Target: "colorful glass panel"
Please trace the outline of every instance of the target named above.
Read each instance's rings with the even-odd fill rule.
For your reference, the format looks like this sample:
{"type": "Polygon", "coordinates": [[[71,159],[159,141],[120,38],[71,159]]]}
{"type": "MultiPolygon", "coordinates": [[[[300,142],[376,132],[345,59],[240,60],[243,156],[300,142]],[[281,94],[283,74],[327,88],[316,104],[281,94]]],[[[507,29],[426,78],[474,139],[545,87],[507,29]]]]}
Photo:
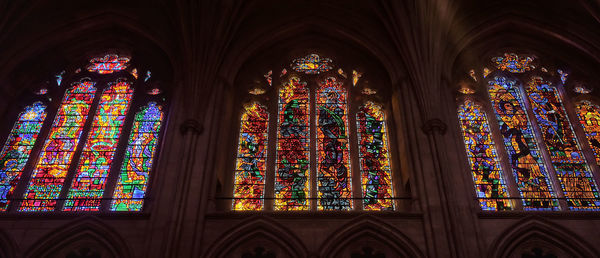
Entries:
{"type": "Polygon", "coordinates": [[[273,71],[271,70],[269,70],[264,76],[269,86],[272,86],[272,82],[273,80],[272,75],[273,71]]]}
{"type": "Polygon", "coordinates": [[[317,129],[317,158],[318,168],[317,172],[318,192],[318,210],[347,210],[352,208],[352,200],[351,173],[349,159],[349,145],[347,129],[348,128],[347,113],[347,95],[342,82],[336,81],[332,76],[319,83],[319,88],[316,95],[317,129]]]}
{"type": "Polygon", "coordinates": [[[241,119],[241,124],[235,176],[233,210],[262,210],[265,186],[265,178],[268,140],[268,124],[269,114],[266,108],[256,103],[246,106],[241,119]]]}
{"type": "Polygon", "coordinates": [[[564,71],[560,69],[557,69],[557,71],[560,76],[561,80],[563,84],[567,82],[566,81],[568,77],[569,74],[564,71]]]}
{"type": "Polygon", "coordinates": [[[518,188],[523,198],[524,210],[557,210],[559,206],[555,195],[549,182],[547,171],[534,135],[531,124],[525,111],[524,104],[519,89],[515,86],[515,82],[503,77],[497,77],[489,81],[489,86],[488,88],[493,107],[496,114],[500,129],[509,158],[510,164],[517,183],[518,188]]]}
{"type": "Polygon", "coordinates": [[[477,81],[476,73],[474,69],[470,69],[472,70],[469,70],[469,76],[475,81],[477,81]]]}
{"type": "Polygon", "coordinates": [[[143,107],[142,110],[136,113],[123,162],[118,179],[111,204],[111,211],[139,211],[142,209],[151,169],[158,143],[160,129],[164,115],[161,106],[154,102],[150,102],[147,106],[143,107]]]}
{"type": "Polygon", "coordinates": [[[353,86],[356,86],[359,80],[363,75],[363,74],[355,70],[353,70],[352,75],[353,79],[352,80],[353,86]]]}
{"type": "Polygon", "coordinates": [[[66,211],[98,211],[105,187],[107,177],[111,167],[115,152],[122,128],[123,123],[125,119],[133,93],[129,82],[125,81],[118,81],[110,84],[104,91],[102,95],[90,130],[85,144],[63,209],[66,211]]]}
{"type": "Polygon", "coordinates": [[[33,148],[46,116],[46,106],[40,102],[37,102],[32,105],[27,107],[19,116],[0,154],[0,211],[6,211],[21,176],[24,168],[29,158],[30,153],[33,148]]]}
{"type": "Polygon", "coordinates": [[[275,210],[308,210],[309,185],[310,169],[309,159],[310,129],[309,125],[310,113],[309,90],[305,82],[301,82],[298,77],[293,77],[283,85],[279,92],[278,136],[277,143],[277,169],[275,177],[275,210]]]}
{"type": "Polygon", "coordinates": [[[495,57],[491,59],[495,64],[497,68],[503,71],[508,71],[512,73],[522,73],[533,70],[535,67],[531,64],[534,59],[532,56],[528,56],[520,57],[514,53],[505,53],[503,57],[495,57]]]}
{"type": "Polygon", "coordinates": [[[117,55],[113,54],[109,54],[103,57],[96,58],[90,59],[90,65],[86,68],[90,72],[96,72],[100,74],[108,74],[126,69],[131,58],[125,57],[121,57],[117,55]]]}
{"type": "Polygon", "coordinates": [[[486,67],[486,68],[483,69],[483,78],[486,78],[491,72],[491,70],[486,67]]]}
{"type": "Polygon", "coordinates": [[[79,142],[83,127],[87,119],[89,110],[95,94],[96,90],[94,83],[88,80],[82,80],[66,91],[65,96],[59,108],[48,137],[45,142],[34,170],[22,203],[20,209],[22,211],[50,211],[54,210],[55,206],[64,182],[76,148],[79,142]]]}
{"type": "Polygon", "coordinates": [[[589,101],[585,100],[577,103],[576,105],[576,109],[579,121],[584,129],[586,136],[593,151],[596,159],[597,164],[600,164],[600,106],[594,104],[589,101]]]}
{"type": "Polygon", "coordinates": [[[291,67],[297,72],[302,72],[306,74],[319,74],[328,71],[332,69],[332,60],[329,58],[321,57],[316,54],[310,54],[310,55],[300,58],[293,60],[291,67]]]}
{"type": "Polygon", "coordinates": [[[483,210],[511,210],[511,202],[505,198],[509,197],[502,170],[496,152],[496,147],[490,132],[488,120],[480,105],[470,100],[466,100],[463,104],[459,106],[458,113],[463,134],[463,138],[467,152],[468,159],[470,164],[476,192],[480,205],[483,210]]]}
{"type": "Polygon", "coordinates": [[[367,102],[365,105],[361,106],[356,116],[358,132],[359,152],[361,175],[364,210],[394,210],[393,196],[387,132],[385,115],[381,107],[371,102],[367,102]]]}
{"type": "Polygon", "coordinates": [[[532,106],[533,112],[540,127],[542,135],[558,178],[560,182],[569,207],[571,210],[599,210],[600,202],[599,194],[590,169],[584,157],[580,146],[577,140],[557,90],[541,77],[533,77],[528,84],[527,93],[532,106]]]}

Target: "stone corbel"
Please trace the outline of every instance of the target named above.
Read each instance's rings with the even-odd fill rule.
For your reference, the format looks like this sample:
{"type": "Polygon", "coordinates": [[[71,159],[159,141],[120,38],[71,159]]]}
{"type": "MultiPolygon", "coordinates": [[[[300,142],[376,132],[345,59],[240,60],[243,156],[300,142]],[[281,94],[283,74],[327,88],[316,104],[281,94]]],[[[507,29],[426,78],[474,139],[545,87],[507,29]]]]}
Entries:
{"type": "Polygon", "coordinates": [[[447,129],[447,125],[442,121],[439,119],[436,118],[428,120],[423,124],[422,129],[426,134],[431,134],[435,132],[437,132],[441,135],[445,134],[445,133],[447,129]]]}
{"type": "Polygon", "coordinates": [[[198,135],[202,133],[204,128],[203,127],[201,123],[194,119],[186,119],[180,126],[180,133],[183,135],[188,134],[186,133],[191,132],[194,134],[198,134],[198,135]]]}

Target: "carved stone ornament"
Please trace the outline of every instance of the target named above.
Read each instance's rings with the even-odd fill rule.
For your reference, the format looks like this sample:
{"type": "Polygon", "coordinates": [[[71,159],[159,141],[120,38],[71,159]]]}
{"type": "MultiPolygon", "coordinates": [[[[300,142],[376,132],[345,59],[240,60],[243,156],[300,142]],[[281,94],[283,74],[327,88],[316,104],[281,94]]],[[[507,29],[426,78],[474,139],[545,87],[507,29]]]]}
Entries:
{"type": "Polygon", "coordinates": [[[439,119],[435,118],[436,119],[431,119],[425,122],[423,126],[422,127],[423,132],[427,133],[425,134],[430,134],[434,132],[438,132],[443,135],[446,131],[447,130],[447,126],[444,122],[439,119]]]}

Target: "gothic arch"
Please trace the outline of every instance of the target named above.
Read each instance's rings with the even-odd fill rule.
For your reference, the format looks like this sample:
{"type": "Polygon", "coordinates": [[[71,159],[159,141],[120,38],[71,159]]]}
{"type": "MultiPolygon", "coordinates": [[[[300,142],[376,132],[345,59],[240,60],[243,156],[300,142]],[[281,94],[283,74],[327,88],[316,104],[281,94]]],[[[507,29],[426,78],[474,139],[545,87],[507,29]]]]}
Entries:
{"type": "MultiPolygon", "coordinates": [[[[394,227],[371,216],[365,215],[357,218],[340,227],[340,229],[330,235],[327,241],[320,246],[320,257],[333,257],[342,253],[342,251],[347,250],[352,246],[367,238],[379,242],[381,246],[388,249],[387,251],[393,254],[385,257],[425,257],[417,247],[417,245],[401,232],[397,231],[394,227]]],[[[364,249],[362,245],[357,247],[364,249]]]]}
{"type": "Polygon", "coordinates": [[[203,257],[226,257],[233,252],[246,248],[245,250],[251,251],[257,248],[252,244],[270,244],[269,248],[278,248],[280,252],[288,252],[283,256],[292,257],[308,257],[308,253],[307,249],[300,239],[289,230],[275,221],[262,216],[253,216],[240,222],[230,230],[219,236],[215,242],[211,244],[211,248],[204,253],[203,257]]]}
{"type": "Polygon", "coordinates": [[[0,230],[0,258],[3,258],[16,257],[15,253],[17,249],[16,243],[9,237],[9,235],[0,230]]]}
{"type": "MultiPolygon", "coordinates": [[[[354,55],[364,56],[374,66],[383,68],[386,74],[393,78],[402,77],[397,72],[399,67],[394,67],[394,58],[398,54],[389,52],[392,47],[383,45],[388,40],[376,40],[372,36],[359,33],[351,25],[347,25],[348,20],[327,19],[321,16],[311,15],[283,21],[274,28],[269,27],[269,31],[260,31],[252,30],[255,35],[245,34],[245,38],[233,46],[220,67],[219,75],[233,84],[233,79],[247,66],[247,62],[258,59],[266,52],[275,49],[297,49],[309,42],[315,42],[323,43],[323,49],[335,49],[339,47],[356,50],[354,55]]],[[[404,67],[400,67],[400,71],[405,71],[404,67]]],[[[250,20],[256,18],[252,16],[250,20]]]]}
{"type": "Polygon", "coordinates": [[[94,248],[93,250],[109,257],[123,257],[125,258],[132,257],[130,250],[127,246],[125,240],[114,230],[95,217],[86,216],[73,223],[69,222],[72,226],[60,227],[60,229],[45,236],[32,245],[32,249],[24,254],[24,257],[46,257],[67,252],[79,248],[94,248]]]}
{"type": "Polygon", "coordinates": [[[488,61],[481,58],[491,56],[500,51],[509,48],[540,54],[545,59],[553,57],[562,62],[569,62],[570,68],[577,71],[584,72],[588,75],[595,76],[594,69],[600,61],[592,46],[576,39],[582,36],[576,31],[559,30],[560,28],[548,27],[537,17],[530,19],[521,17],[512,13],[497,15],[483,22],[472,27],[457,40],[455,56],[450,60],[454,65],[448,67],[449,73],[458,78],[467,71],[465,65],[470,68],[483,67],[482,62],[488,61]]]}
{"type": "Polygon", "coordinates": [[[530,216],[518,222],[500,234],[498,238],[491,245],[487,257],[509,257],[529,242],[536,242],[548,246],[554,247],[558,250],[562,250],[571,257],[594,257],[598,253],[586,240],[581,238],[575,233],[568,230],[557,224],[546,221],[536,216],[530,216]]]}
{"type": "Polygon", "coordinates": [[[4,69],[0,73],[0,78],[6,78],[12,82],[6,84],[5,88],[11,84],[29,86],[40,82],[29,80],[36,80],[43,81],[66,68],[77,68],[84,61],[91,57],[103,54],[107,50],[123,50],[138,59],[143,65],[162,72],[153,74],[153,77],[160,76],[167,80],[171,78],[174,71],[179,71],[172,65],[177,64],[169,47],[164,41],[165,37],[155,34],[130,16],[120,10],[104,9],[84,14],[76,19],[56,20],[53,26],[45,29],[45,34],[31,36],[18,39],[32,43],[25,48],[21,45],[9,46],[7,53],[18,53],[10,57],[4,65],[4,69]]]}

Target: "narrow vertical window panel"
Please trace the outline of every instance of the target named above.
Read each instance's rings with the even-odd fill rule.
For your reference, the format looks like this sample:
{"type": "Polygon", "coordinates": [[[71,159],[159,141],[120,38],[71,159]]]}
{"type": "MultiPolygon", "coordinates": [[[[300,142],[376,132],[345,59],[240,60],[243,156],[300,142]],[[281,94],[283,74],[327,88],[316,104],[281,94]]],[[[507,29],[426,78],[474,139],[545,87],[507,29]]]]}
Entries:
{"type": "Polygon", "coordinates": [[[511,203],[507,198],[509,197],[501,166],[498,159],[496,151],[496,147],[491,135],[489,127],[489,123],[485,114],[482,110],[481,106],[470,100],[466,100],[463,104],[459,106],[458,113],[464,141],[468,158],[470,164],[476,192],[480,205],[483,210],[511,210],[511,203]]]}
{"type": "Polygon", "coordinates": [[[101,97],[100,102],[80,158],[79,163],[68,194],[63,210],[68,211],[99,211],[101,199],[103,195],[107,177],[111,167],[118,141],[133,93],[129,82],[125,81],[118,81],[110,84],[103,93],[101,97]]]}
{"type": "Polygon", "coordinates": [[[381,107],[371,102],[367,102],[365,105],[361,106],[356,116],[358,133],[359,150],[359,154],[361,173],[362,189],[364,201],[363,202],[365,210],[393,210],[394,206],[392,198],[393,194],[389,156],[388,140],[385,115],[381,107]]]}
{"type": "Polygon", "coordinates": [[[319,88],[316,95],[317,128],[317,158],[318,168],[317,172],[318,194],[318,210],[347,210],[352,209],[352,200],[351,173],[349,159],[349,151],[347,111],[347,94],[342,83],[337,81],[334,77],[330,77],[319,83],[319,88]]]}
{"type": "Polygon", "coordinates": [[[587,138],[595,156],[596,161],[600,166],[600,106],[594,104],[589,101],[585,100],[577,103],[576,108],[577,113],[580,123],[584,129],[587,138]]]}
{"type": "Polygon", "coordinates": [[[55,206],[63,185],[76,148],[79,142],[83,127],[87,119],[90,106],[93,101],[96,90],[94,83],[88,80],[82,80],[66,91],[65,95],[39,157],[20,208],[20,211],[50,211],[54,210],[55,206]]]}
{"type": "Polygon", "coordinates": [[[113,196],[111,204],[111,211],[139,211],[142,209],[152,166],[158,143],[160,130],[164,116],[161,106],[154,102],[150,102],[147,106],[143,107],[142,110],[136,113],[123,162],[113,196]]]}
{"type": "Polygon", "coordinates": [[[265,179],[268,139],[268,123],[269,115],[267,109],[257,103],[253,103],[245,107],[245,111],[242,116],[241,121],[235,177],[233,210],[262,210],[264,206],[265,179]]]}
{"type": "Polygon", "coordinates": [[[568,118],[562,102],[555,88],[541,77],[533,77],[528,84],[527,93],[532,106],[533,111],[540,127],[542,135],[563,190],[570,210],[600,210],[600,197],[590,169],[584,157],[581,149],[568,118]]]}
{"type": "Polygon", "coordinates": [[[279,92],[279,104],[277,142],[277,170],[275,174],[275,210],[308,210],[309,206],[308,201],[309,193],[310,163],[309,159],[310,131],[310,113],[309,90],[305,82],[301,82],[298,77],[292,77],[289,81],[285,83],[279,92]]]}
{"type": "Polygon", "coordinates": [[[25,109],[19,116],[0,154],[0,211],[6,211],[13,195],[16,187],[20,179],[24,168],[29,158],[47,114],[45,105],[40,102],[37,102],[25,108],[25,109]]]}
{"type": "Polygon", "coordinates": [[[525,111],[524,104],[519,89],[515,86],[515,82],[511,81],[504,77],[497,77],[489,81],[488,89],[493,106],[508,155],[510,164],[517,182],[518,189],[523,198],[524,210],[559,210],[558,202],[549,180],[546,167],[543,160],[532,129],[532,126],[525,111]]]}

